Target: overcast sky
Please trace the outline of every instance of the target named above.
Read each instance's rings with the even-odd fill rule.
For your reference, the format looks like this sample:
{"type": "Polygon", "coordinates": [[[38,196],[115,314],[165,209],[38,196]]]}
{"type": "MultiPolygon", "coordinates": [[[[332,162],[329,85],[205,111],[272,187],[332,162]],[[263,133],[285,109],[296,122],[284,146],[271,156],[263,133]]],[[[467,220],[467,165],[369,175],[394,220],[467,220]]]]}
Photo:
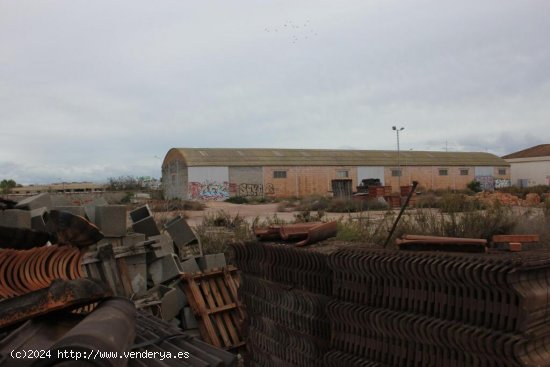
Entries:
{"type": "Polygon", "coordinates": [[[160,177],[161,160],[171,147],[214,147],[396,149],[396,137],[391,125],[405,126],[400,136],[402,150],[486,151],[502,155],[550,141],[550,1],[542,0],[320,1],[166,1],[0,0],[0,179],[8,178],[24,184],[66,181],[102,181],[122,175],[160,177]]]}

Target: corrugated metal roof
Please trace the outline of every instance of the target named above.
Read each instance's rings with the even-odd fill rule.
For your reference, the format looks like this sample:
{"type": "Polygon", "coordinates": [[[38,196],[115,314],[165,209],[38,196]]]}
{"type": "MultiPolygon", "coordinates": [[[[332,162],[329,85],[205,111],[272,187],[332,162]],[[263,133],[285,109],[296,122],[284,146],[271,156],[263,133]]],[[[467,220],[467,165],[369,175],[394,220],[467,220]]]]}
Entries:
{"type": "MultiPolygon", "coordinates": [[[[332,166],[397,166],[397,151],[370,150],[339,150],[317,149],[264,149],[242,148],[237,149],[229,148],[172,148],[166,155],[163,165],[177,155],[186,162],[187,166],[332,166]]],[[[507,162],[495,155],[482,152],[467,152],[407,151],[401,153],[400,159],[401,165],[432,166],[510,166],[507,162]]]]}
{"type": "Polygon", "coordinates": [[[506,155],[501,158],[505,159],[526,158],[550,156],[550,144],[542,144],[506,155]]]}

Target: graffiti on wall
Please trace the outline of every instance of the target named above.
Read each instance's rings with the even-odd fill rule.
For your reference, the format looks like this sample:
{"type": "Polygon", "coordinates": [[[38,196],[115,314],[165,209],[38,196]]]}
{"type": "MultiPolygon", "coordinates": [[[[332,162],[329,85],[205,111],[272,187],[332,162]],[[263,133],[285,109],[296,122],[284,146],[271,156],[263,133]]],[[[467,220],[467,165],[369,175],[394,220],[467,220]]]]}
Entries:
{"type": "Polygon", "coordinates": [[[271,184],[264,185],[260,184],[252,184],[242,183],[240,184],[224,182],[222,183],[210,181],[204,182],[190,182],[188,186],[188,198],[195,200],[224,200],[233,195],[236,195],[246,197],[257,197],[267,195],[273,195],[275,192],[274,186],[271,184]]]}
{"type": "Polygon", "coordinates": [[[494,188],[497,189],[509,187],[511,186],[511,180],[509,179],[495,179],[494,182],[494,188]]]}
{"type": "Polygon", "coordinates": [[[475,180],[481,183],[481,189],[485,191],[493,191],[495,187],[495,181],[493,176],[477,176],[476,175],[475,180]]]}
{"type": "Polygon", "coordinates": [[[239,186],[239,191],[237,195],[245,197],[257,197],[265,195],[273,195],[275,191],[273,185],[271,184],[264,185],[260,184],[255,184],[241,183],[239,186]]]}
{"type": "Polygon", "coordinates": [[[190,199],[199,200],[226,200],[229,196],[229,182],[222,182],[224,183],[205,181],[207,182],[190,182],[188,186],[188,193],[190,199]]]}

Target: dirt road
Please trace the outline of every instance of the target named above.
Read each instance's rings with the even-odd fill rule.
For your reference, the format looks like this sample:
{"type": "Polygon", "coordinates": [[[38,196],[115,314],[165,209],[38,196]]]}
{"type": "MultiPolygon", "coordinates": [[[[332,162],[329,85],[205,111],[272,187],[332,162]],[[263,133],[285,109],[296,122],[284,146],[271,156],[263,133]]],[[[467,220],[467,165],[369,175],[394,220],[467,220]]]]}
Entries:
{"type": "MultiPolygon", "coordinates": [[[[203,211],[186,211],[187,220],[190,225],[195,226],[201,223],[205,215],[214,215],[219,211],[223,211],[233,216],[238,215],[251,222],[258,217],[262,220],[267,218],[271,218],[276,215],[279,219],[290,222],[295,219],[295,215],[300,213],[295,211],[291,212],[278,212],[277,209],[278,204],[276,203],[250,205],[248,204],[235,204],[223,202],[210,201],[206,203],[207,208],[203,211]]],[[[344,213],[325,213],[324,219],[333,219],[348,218],[349,216],[356,217],[361,214],[355,213],[350,214],[344,213]]],[[[377,217],[382,217],[385,211],[372,211],[368,214],[377,217]]],[[[364,211],[363,215],[366,215],[364,211]]]]}

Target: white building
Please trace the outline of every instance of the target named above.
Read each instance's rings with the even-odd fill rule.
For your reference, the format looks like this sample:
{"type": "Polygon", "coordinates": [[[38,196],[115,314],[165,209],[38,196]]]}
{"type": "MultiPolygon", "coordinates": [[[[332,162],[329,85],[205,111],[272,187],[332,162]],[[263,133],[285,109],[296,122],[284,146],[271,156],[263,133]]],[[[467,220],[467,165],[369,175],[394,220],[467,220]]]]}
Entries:
{"type": "Polygon", "coordinates": [[[509,163],[510,163],[511,177],[511,184],[522,187],[528,187],[538,185],[550,185],[550,144],[542,144],[501,157],[509,163]]]}

